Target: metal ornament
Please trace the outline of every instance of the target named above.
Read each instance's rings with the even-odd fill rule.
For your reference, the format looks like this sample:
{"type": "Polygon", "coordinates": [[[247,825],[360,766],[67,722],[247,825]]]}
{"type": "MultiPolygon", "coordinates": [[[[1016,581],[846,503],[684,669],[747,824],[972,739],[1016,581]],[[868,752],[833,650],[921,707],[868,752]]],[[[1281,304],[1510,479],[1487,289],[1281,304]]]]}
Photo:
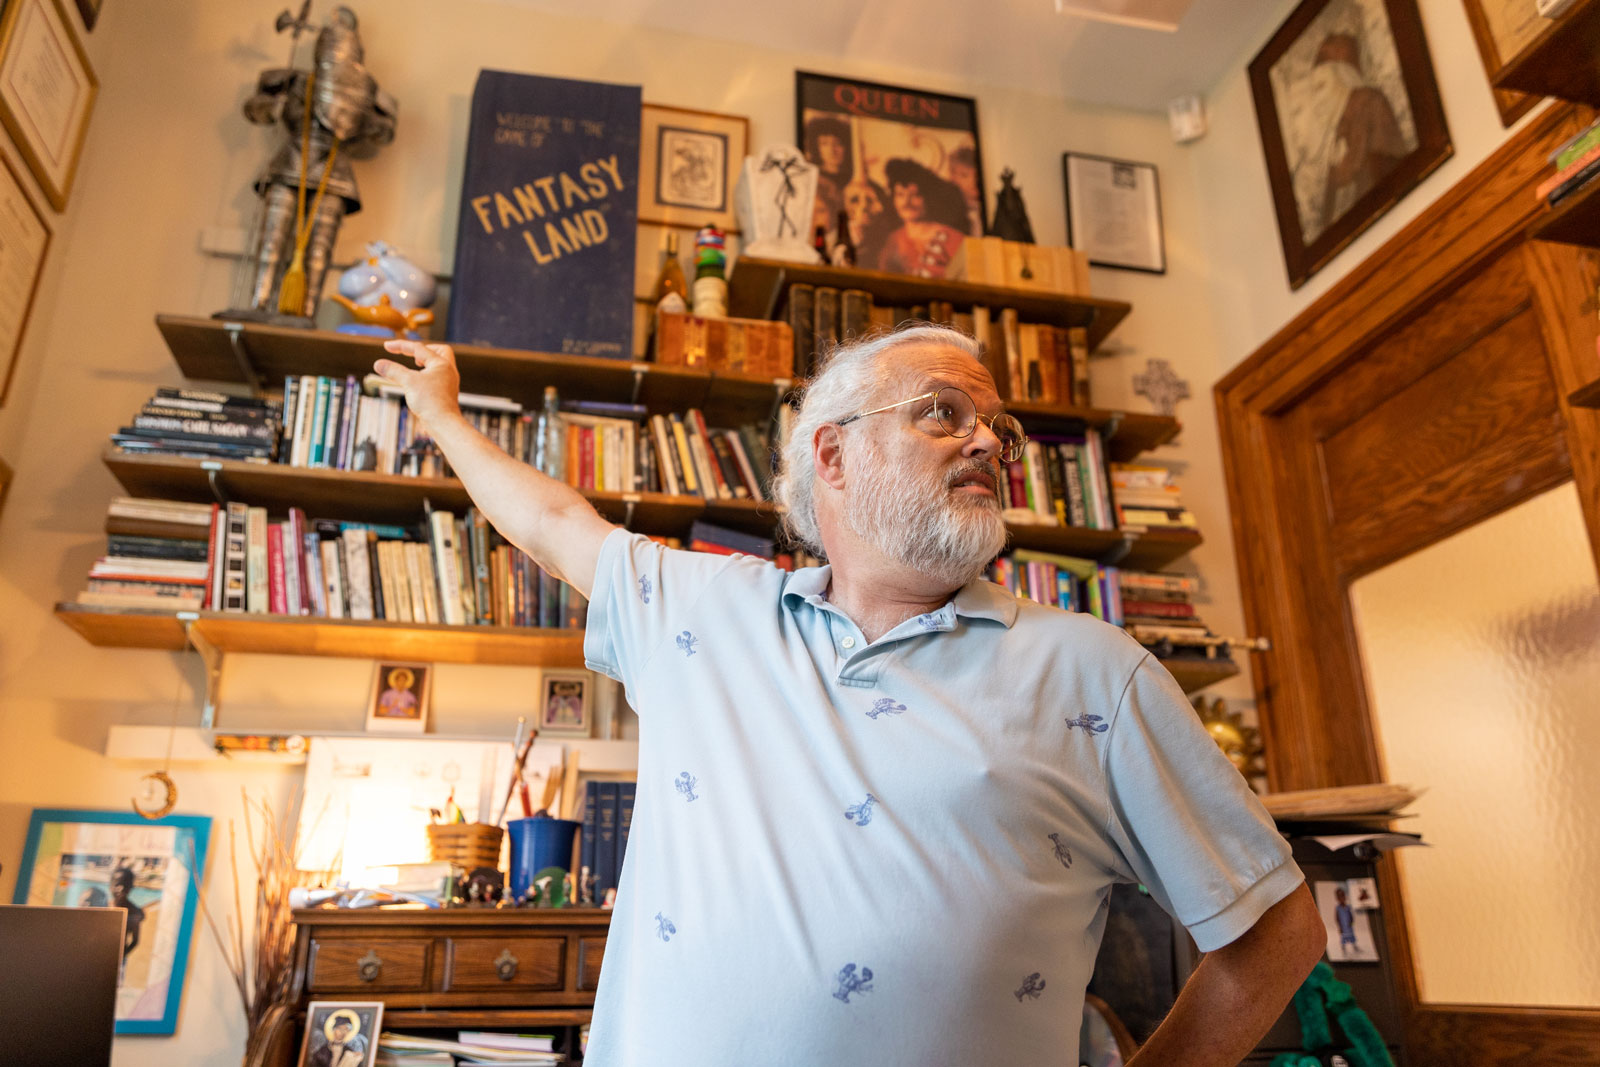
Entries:
{"type": "Polygon", "coordinates": [[[1146,371],[1133,376],[1132,382],[1135,394],[1143,396],[1150,400],[1159,415],[1174,416],[1178,401],[1191,397],[1190,383],[1178,377],[1165,359],[1152,358],[1147,360],[1146,371]]]}
{"type": "Polygon", "coordinates": [[[175,809],[178,795],[178,790],[172,778],[164,770],[150,773],[142,777],[139,781],[151,783],[141,789],[140,794],[135,796],[131,802],[132,810],[142,817],[152,820],[159,819],[169,814],[175,809]],[[141,807],[141,797],[152,802],[158,794],[158,789],[164,798],[159,806],[151,808],[141,807]]]}
{"type": "Polygon", "coordinates": [[[1258,729],[1244,724],[1239,711],[1229,712],[1222,698],[1215,698],[1208,706],[1205,697],[1195,697],[1194,705],[1204,727],[1229,761],[1247,778],[1265,775],[1264,749],[1258,729]]]}

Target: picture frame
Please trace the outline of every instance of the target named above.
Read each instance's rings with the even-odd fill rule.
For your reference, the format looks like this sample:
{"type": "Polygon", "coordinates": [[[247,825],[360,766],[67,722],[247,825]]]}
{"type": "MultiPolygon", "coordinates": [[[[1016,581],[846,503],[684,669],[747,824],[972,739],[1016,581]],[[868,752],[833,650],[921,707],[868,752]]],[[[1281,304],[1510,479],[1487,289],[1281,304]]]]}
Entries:
{"type": "Polygon", "coordinates": [[[976,99],[806,71],[796,71],[796,144],[820,171],[812,227],[834,232],[839,211],[845,212],[858,267],[925,277],[943,277],[965,238],[981,236],[988,227],[976,99]]]}
{"type": "Polygon", "coordinates": [[[1352,905],[1348,881],[1314,881],[1313,893],[1319,915],[1322,919],[1327,940],[1326,956],[1331,963],[1362,962],[1379,962],[1380,955],[1369,917],[1370,909],[1357,908],[1352,905]]]}
{"type": "Polygon", "coordinates": [[[734,204],[735,185],[748,150],[748,117],[643,103],[641,117],[638,221],[692,230],[711,224],[728,233],[740,232],[734,204]]]}
{"type": "Polygon", "coordinates": [[[297,1061],[298,1067],[372,1067],[376,1058],[384,1006],[383,1001],[313,1001],[307,1005],[305,1028],[300,1055],[297,1061]]]}
{"type": "Polygon", "coordinates": [[[1416,0],[1303,0],[1248,67],[1290,288],[1297,289],[1454,153],[1416,0]]]}
{"type": "Polygon", "coordinates": [[[1158,171],[1155,165],[1068,151],[1062,160],[1069,246],[1086,254],[1092,266],[1159,274],[1167,273],[1158,171]]]}
{"type": "Polygon", "coordinates": [[[1493,82],[1510,60],[1551,24],[1551,20],[1539,16],[1534,5],[1526,0],[1462,0],[1503,126],[1508,127],[1543,99],[1537,95],[1514,90],[1493,88],[1493,82]]]}
{"type": "Polygon", "coordinates": [[[11,0],[0,19],[0,123],[5,126],[55,211],[64,211],[68,201],[98,89],[98,80],[60,0],[11,0]]]}
{"type": "Polygon", "coordinates": [[[53,234],[45,215],[37,206],[7,153],[0,153],[0,231],[0,408],[7,399],[53,234]]]}
{"type": "Polygon", "coordinates": [[[13,896],[13,904],[44,906],[119,906],[128,909],[122,973],[119,977],[115,1030],[117,1034],[174,1034],[189,960],[190,942],[212,820],[204,815],[171,815],[151,820],[128,811],[34,809],[30,821],[13,896]]]}
{"type": "Polygon", "coordinates": [[[434,664],[380,660],[375,666],[368,702],[366,726],[367,732],[422,733],[426,731],[431,699],[431,688],[434,664]]]}
{"type": "Polygon", "coordinates": [[[593,735],[594,718],[593,679],[589,671],[578,669],[546,669],[541,672],[538,728],[541,737],[589,738],[593,735]]]}

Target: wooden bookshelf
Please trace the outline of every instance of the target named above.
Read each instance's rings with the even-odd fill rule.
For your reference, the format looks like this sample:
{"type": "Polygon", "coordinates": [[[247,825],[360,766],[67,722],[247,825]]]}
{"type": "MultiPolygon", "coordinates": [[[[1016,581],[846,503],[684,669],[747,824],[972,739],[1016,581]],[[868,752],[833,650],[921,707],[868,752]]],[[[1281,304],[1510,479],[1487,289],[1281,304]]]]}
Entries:
{"type": "Polygon", "coordinates": [[[964,310],[976,304],[990,307],[997,313],[1004,308],[1016,308],[1020,319],[1059,327],[1087,327],[1089,350],[1094,351],[1131,310],[1131,304],[1085,296],[1072,296],[865,270],[770,260],[741,256],[734,264],[729,281],[729,315],[742,318],[771,319],[778,315],[787,286],[796,283],[864,290],[877,302],[900,305],[922,305],[934,300],[944,300],[964,310]]]}
{"type": "Polygon", "coordinates": [[[1591,181],[1535,220],[1527,232],[1530,239],[1594,248],[1600,248],[1600,181],[1591,181]]]}
{"type": "Polygon", "coordinates": [[[1600,408],[1600,379],[1579,388],[1568,395],[1568,402],[1571,406],[1587,408],[1600,408]]]}
{"type": "Polygon", "coordinates": [[[1600,106],[1600,0],[1579,0],[1574,6],[1544,29],[1538,36],[1505,64],[1491,82],[1496,89],[1514,90],[1600,106]]]}
{"type": "MultiPolygon", "coordinates": [[[[562,395],[592,400],[640,403],[661,412],[699,408],[713,426],[735,426],[752,421],[765,422],[792,383],[788,380],[637,362],[551,354],[464,344],[453,345],[464,391],[507,397],[537,410],[546,386],[555,386],[562,395]]],[[[280,389],[287,374],[313,374],[339,377],[369,374],[374,361],[386,355],[378,339],[318,330],[307,330],[175,315],[158,315],[155,322],[182,373],[190,379],[248,384],[254,388],[280,389]]]]}
{"type": "Polygon", "coordinates": [[[1094,428],[1103,434],[1110,459],[1117,462],[1128,462],[1176,437],[1182,424],[1174,417],[1070,405],[1049,405],[1030,402],[1008,402],[1005,409],[1018,418],[1030,433],[1079,432],[1084,428],[1094,428]]]}
{"type": "Polygon", "coordinates": [[[1234,660],[1224,658],[1208,659],[1197,657],[1175,657],[1158,660],[1174,677],[1187,695],[1205,687],[1235,676],[1241,672],[1234,660]]]}
{"type": "Polygon", "coordinates": [[[524,665],[571,668],[583,667],[583,630],[492,626],[453,626],[236,613],[200,612],[175,613],[141,609],[115,609],[64,602],[56,605],[55,614],[93,645],[105,647],[181,650],[190,646],[185,623],[219,652],[400,659],[469,664],[524,665]]]}
{"type": "MultiPolygon", "coordinates": [[[[298,505],[311,517],[400,524],[415,524],[423,514],[425,501],[442,510],[464,513],[471,503],[462,484],[454,478],[429,478],[156,455],[128,455],[112,446],[103,453],[103,462],[129,495],[207,503],[222,497],[264,507],[276,515],[298,505]]],[[[604,517],[642,532],[681,537],[697,519],[769,536],[776,530],[779,515],[775,504],[745,500],[705,500],[694,496],[583,491],[604,517]]],[[[1154,569],[1178,558],[1202,542],[1198,532],[1183,530],[1128,531],[1010,524],[1014,546],[1100,560],[1105,559],[1133,569],[1154,569]]]]}

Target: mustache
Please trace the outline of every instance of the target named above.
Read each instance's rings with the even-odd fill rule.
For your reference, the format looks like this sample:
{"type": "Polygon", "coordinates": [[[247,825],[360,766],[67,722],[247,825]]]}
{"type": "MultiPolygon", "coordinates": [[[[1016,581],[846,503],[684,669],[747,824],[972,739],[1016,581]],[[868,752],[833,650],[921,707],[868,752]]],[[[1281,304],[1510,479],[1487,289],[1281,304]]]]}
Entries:
{"type": "Polygon", "coordinates": [[[954,469],[947,477],[947,486],[953,486],[959,481],[970,474],[976,473],[983,476],[988,480],[990,488],[998,494],[999,482],[999,473],[998,468],[995,464],[978,461],[969,461],[954,469]]]}

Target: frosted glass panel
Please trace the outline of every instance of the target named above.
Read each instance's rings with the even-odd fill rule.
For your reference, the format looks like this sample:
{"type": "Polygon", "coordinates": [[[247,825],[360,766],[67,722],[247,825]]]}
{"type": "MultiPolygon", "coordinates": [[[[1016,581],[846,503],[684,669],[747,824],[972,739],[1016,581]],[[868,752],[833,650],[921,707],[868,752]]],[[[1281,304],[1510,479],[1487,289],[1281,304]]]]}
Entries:
{"type": "Polygon", "coordinates": [[[1350,593],[1387,780],[1428,788],[1411,822],[1433,846],[1398,855],[1423,1001],[1438,1003],[1575,1006],[1600,1005],[1600,672],[1600,592],[1574,486],[1570,482],[1356,581],[1350,593]]]}

